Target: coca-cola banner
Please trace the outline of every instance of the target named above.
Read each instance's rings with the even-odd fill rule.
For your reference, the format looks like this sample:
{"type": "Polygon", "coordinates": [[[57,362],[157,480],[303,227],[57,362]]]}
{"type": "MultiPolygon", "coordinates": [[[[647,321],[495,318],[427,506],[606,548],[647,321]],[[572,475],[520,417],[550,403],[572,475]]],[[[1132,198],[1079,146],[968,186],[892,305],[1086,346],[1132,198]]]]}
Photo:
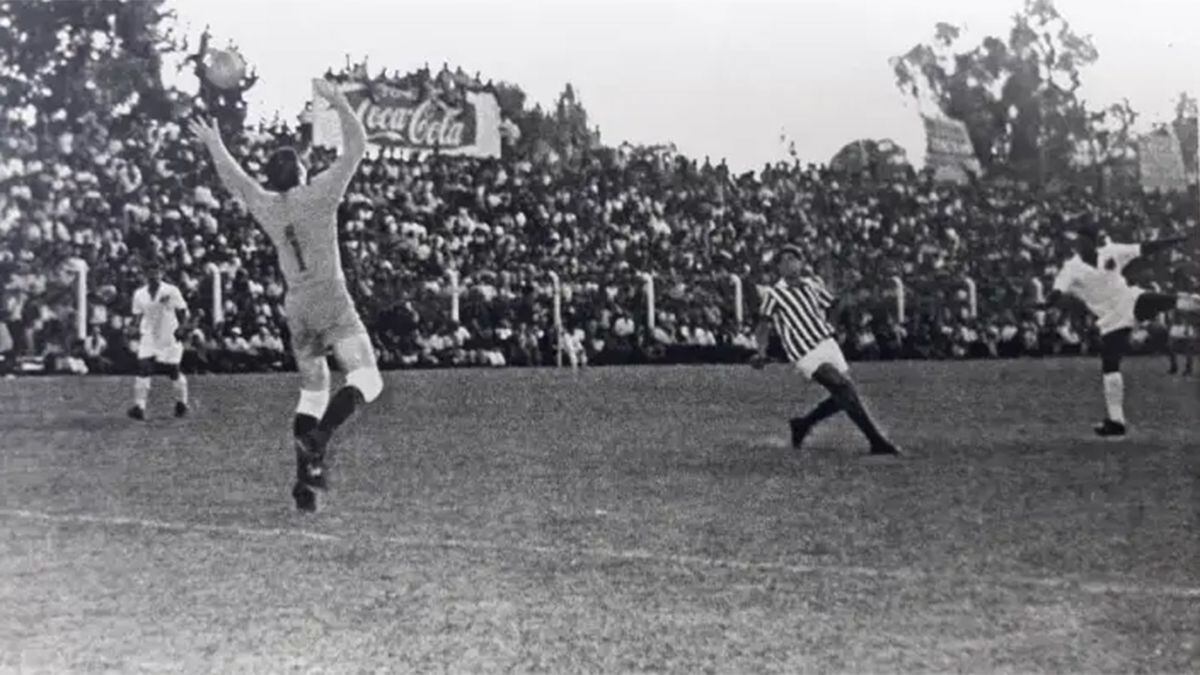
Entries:
{"type": "MultiPolygon", "coordinates": [[[[365,126],[369,143],[375,146],[483,157],[499,157],[501,150],[501,114],[494,94],[487,91],[458,91],[453,96],[441,95],[427,88],[424,93],[418,88],[384,81],[345,82],[338,85],[365,126]]],[[[314,144],[341,149],[341,130],[337,114],[314,92],[311,120],[314,144]]]]}

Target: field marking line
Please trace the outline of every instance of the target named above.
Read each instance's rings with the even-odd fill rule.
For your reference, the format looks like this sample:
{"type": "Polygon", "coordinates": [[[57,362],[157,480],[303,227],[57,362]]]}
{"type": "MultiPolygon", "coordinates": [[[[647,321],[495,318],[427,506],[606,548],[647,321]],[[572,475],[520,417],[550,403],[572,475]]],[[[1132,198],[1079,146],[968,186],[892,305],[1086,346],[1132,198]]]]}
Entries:
{"type": "MultiPolygon", "coordinates": [[[[976,575],[958,572],[925,572],[908,568],[883,568],[837,564],[751,561],[705,556],[656,552],[644,549],[621,549],[606,547],[563,547],[454,538],[438,539],[398,536],[363,536],[372,540],[413,548],[530,554],[567,560],[583,558],[751,572],[786,574],[798,576],[820,574],[913,582],[965,581],[1081,592],[1092,595],[1116,595],[1181,599],[1200,599],[1200,587],[1130,581],[1112,581],[1002,573],[976,575]]],[[[155,529],[182,533],[199,532],[257,538],[276,537],[295,537],[329,543],[353,543],[355,536],[329,534],[298,528],[267,528],[169,521],[131,517],[76,514],[60,514],[14,509],[0,509],[0,517],[46,522],[155,529]]]]}

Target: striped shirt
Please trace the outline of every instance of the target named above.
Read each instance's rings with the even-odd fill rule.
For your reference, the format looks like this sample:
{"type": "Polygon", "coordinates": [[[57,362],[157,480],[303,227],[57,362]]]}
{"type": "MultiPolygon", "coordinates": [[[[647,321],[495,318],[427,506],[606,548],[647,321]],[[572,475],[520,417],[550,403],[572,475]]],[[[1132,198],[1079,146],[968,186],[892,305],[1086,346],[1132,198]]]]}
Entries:
{"type": "Polygon", "coordinates": [[[805,277],[795,286],[789,285],[785,279],[769,288],[763,299],[760,311],[761,316],[772,320],[790,361],[797,361],[823,341],[833,336],[836,332],[825,316],[827,310],[833,303],[833,297],[818,277],[805,277]]]}

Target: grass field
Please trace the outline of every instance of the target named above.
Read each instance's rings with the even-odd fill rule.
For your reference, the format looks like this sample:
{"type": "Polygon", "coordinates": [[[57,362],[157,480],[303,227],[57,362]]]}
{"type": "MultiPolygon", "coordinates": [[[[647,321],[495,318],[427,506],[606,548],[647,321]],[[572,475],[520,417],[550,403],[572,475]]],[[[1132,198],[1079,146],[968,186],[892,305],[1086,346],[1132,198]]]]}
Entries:
{"type": "Polygon", "coordinates": [[[6,672],[811,672],[816,671],[1197,672],[1200,657],[1200,381],[1166,377],[1162,361],[1134,360],[1126,368],[1131,437],[1117,442],[1092,439],[1089,426],[1102,415],[1097,363],[1089,359],[1003,362],[858,364],[855,371],[869,404],[911,458],[895,466],[870,465],[850,423],[840,418],[815,432],[803,454],[786,449],[786,419],[820,395],[780,365],[763,372],[725,367],[413,372],[389,374],[385,394],[336,438],[332,494],[315,517],[294,513],[288,492],[294,467],[287,432],[296,382],[289,376],[194,377],[194,416],[173,420],[168,383],[156,379],[146,424],[123,418],[132,382],[118,378],[26,379],[0,382],[0,668],[6,672]]]}

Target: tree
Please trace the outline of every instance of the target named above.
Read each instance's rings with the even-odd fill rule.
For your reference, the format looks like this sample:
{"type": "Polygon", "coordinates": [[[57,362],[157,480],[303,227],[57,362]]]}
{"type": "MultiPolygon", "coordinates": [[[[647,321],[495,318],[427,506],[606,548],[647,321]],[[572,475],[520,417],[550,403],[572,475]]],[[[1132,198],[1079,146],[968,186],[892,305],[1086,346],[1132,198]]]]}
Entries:
{"type": "Polygon", "coordinates": [[[579,152],[593,147],[598,144],[598,133],[594,135],[588,127],[588,115],[581,102],[577,99],[573,86],[568,82],[558,99],[553,121],[551,142],[555,149],[569,158],[579,152]]]}
{"type": "Polygon", "coordinates": [[[932,44],[919,44],[891,61],[898,88],[913,97],[931,99],[944,114],[966,123],[976,154],[984,168],[991,173],[1010,173],[1016,177],[1043,182],[1048,175],[1069,172],[1079,144],[1089,141],[1089,113],[1076,94],[1081,84],[1081,72],[1099,57],[1090,37],[1078,35],[1054,7],[1052,0],[1026,0],[1023,10],[1015,15],[1007,40],[990,35],[974,48],[960,49],[961,30],[952,24],[937,23],[932,44]]]}
{"type": "Polygon", "coordinates": [[[830,169],[834,171],[855,174],[869,172],[874,179],[886,180],[904,174],[910,167],[905,151],[891,139],[862,139],[846,144],[830,159],[830,169]]]}
{"type": "Polygon", "coordinates": [[[68,120],[78,120],[90,112],[107,119],[114,111],[127,109],[136,114],[165,117],[170,114],[170,100],[160,78],[162,54],[177,48],[178,42],[168,26],[172,13],[164,8],[165,0],[91,0],[87,2],[57,2],[45,0],[9,0],[0,2],[0,102],[7,111],[32,106],[48,116],[64,112],[68,120]]]}
{"type": "Polygon", "coordinates": [[[1200,140],[1198,136],[1198,117],[1200,117],[1200,106],[1195,98],[1191,96],[1186,92],[1181,92],[1176,101],[1176,115],[1172,125],[1174,132],[1181,145],[1185,167],[1194,182],[1198,169],[1197,145],[1200,140]]]}

